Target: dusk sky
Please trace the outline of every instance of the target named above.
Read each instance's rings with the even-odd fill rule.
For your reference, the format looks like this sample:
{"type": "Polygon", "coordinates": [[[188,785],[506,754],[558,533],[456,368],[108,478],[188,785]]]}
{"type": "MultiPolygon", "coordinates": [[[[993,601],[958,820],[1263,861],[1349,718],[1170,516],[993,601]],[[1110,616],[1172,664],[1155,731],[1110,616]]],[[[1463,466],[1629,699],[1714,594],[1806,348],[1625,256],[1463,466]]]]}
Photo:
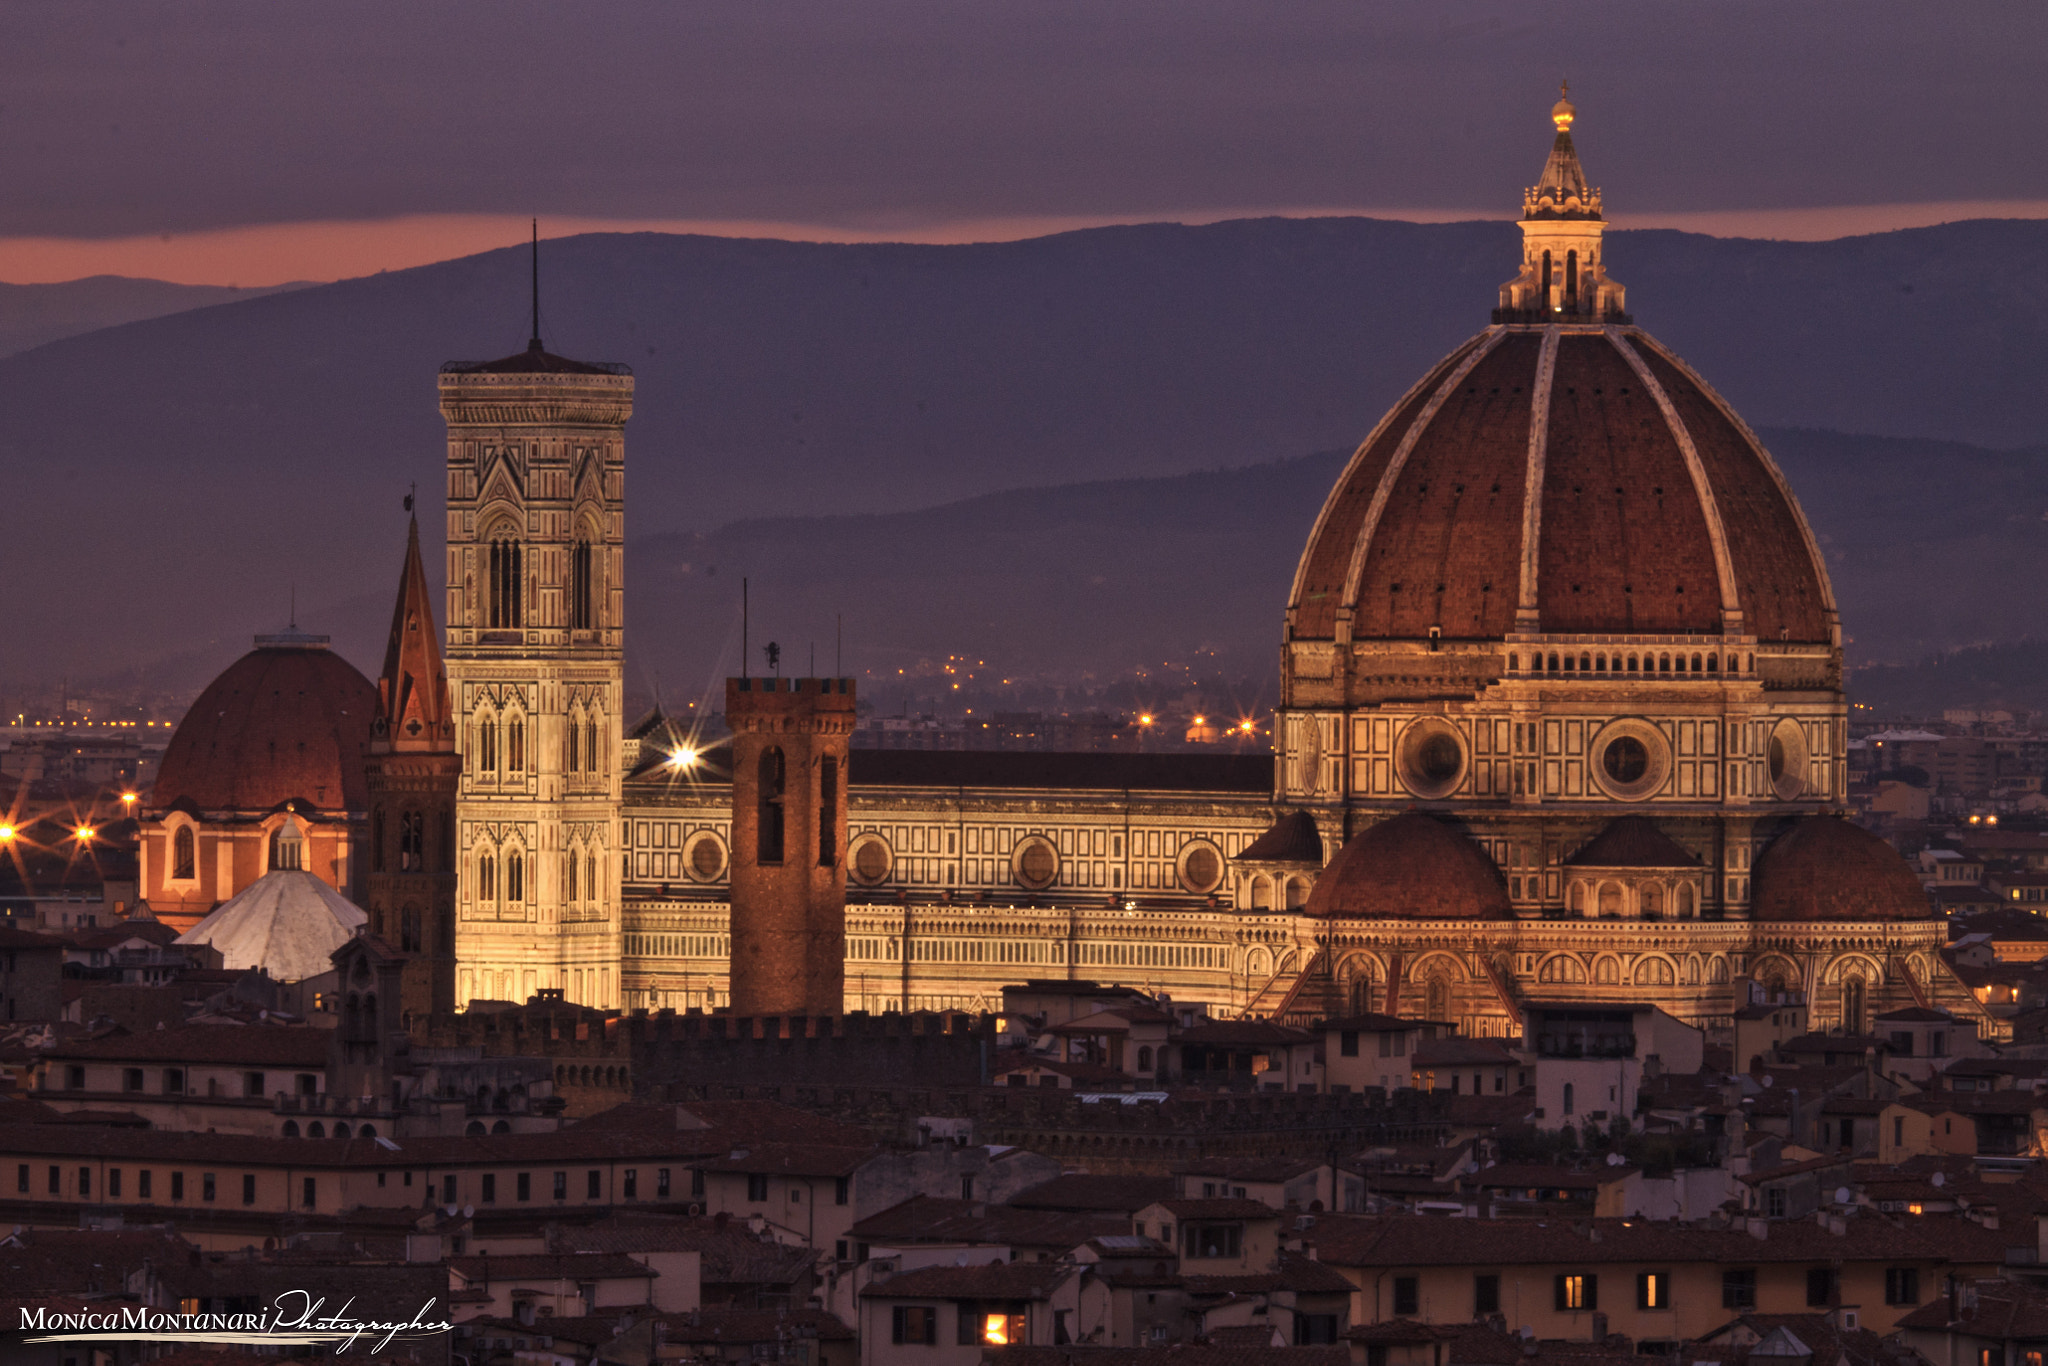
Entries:
{"type": "Polygon", "coordinates": [[[1425,219],[1508,216],[1517,206],[1499,187],[1529,182],[1559,77],[1571,79],[1581,152],[1621,226],[1674,225],[1718,234],[1813,238],[1982,216],[2048,217],[2048,8],[2036,3],[1423,3],[1038,0],[483,5],[199,3],[157,7],[71,2],[0,10],[0,280],[29,284],[106,272],[238,285],[346,277],[462,255],[522,237],[530,213],[551,233],[638,227],[827,239],[990,240],[1107,222],[1346,212],[1425,219]]]}

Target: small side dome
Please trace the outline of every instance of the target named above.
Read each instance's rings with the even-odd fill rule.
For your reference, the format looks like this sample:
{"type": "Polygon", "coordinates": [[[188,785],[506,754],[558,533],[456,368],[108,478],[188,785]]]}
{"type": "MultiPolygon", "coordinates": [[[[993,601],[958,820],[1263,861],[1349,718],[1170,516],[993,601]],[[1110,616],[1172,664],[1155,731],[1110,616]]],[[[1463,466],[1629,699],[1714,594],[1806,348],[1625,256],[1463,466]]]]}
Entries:
{"type": "Polygon", "coordinates": [[[1753,917],[1759,921],[1849,921],[1926,919],[1932,916],[1929,898],[1907,861],[1881,838],[1839,817],[1814,816],[1798,819],[1767,848],[1756,863],[1752,893],[1753,917]]]}
{"type": "Polygon", "coordinates": [[[327,811],[368,809],[364,751],[377,710],[377,689],[348,662],[325,648],[320,638],[278,635],[232,664],[201,693],[175,731],[161,761],[152,796],[153,807],[163,809],[182,799],[203,811],[273,809],[290,799],[327,811]]]}
{"type": "Polygon", "coordinates": [[[268,873],[218,907],[174,942],[181,944],[209,944],[223,955],[223,967],[236,972],[260,967],[278,981],[297,982],[331,971],[331,955],[367,923],[367,914],[313,874],[295,870],[279,870],[268,873]]]}
{"type": "Polygon", "coordinates": [[[1377,824],[1349,841],[1317,881],[1303,912],[1310,917],[1351,918],[1498,919],[1512,917],[1511,906],[1497,868],[1480,848],[1452,826],[1424,813],[1409,812],[1377,824]]]}

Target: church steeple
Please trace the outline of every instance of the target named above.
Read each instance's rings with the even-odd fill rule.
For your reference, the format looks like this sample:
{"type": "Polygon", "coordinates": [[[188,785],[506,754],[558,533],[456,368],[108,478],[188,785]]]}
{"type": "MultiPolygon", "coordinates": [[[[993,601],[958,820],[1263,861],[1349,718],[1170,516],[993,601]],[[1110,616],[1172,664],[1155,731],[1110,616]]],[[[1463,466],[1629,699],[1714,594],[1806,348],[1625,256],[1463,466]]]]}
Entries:
{"type": "Polygon", "coordinates": [[[408,545],[382,672],[378,684],[379,712],[373,726],[373,743],[381,742],[395,752],[453,750],[454,740],[447,680],[420,550],[416,516],[410,520],[408,545]]]}
{"type": "Polygon", "coordinates": [[[1550,114],[1557,133],[1538,183],[1526,190],[1520,228],[1523,234],[1522,273],[1502,287],[1493,320],[1498,323],[1626,323],[1625,288],[1605,275],[1602,242],[1605,227],[1600,189],[1589,187],[1571,135],[1577,109],[1569,100],[1567,83],[1550,114]]]}

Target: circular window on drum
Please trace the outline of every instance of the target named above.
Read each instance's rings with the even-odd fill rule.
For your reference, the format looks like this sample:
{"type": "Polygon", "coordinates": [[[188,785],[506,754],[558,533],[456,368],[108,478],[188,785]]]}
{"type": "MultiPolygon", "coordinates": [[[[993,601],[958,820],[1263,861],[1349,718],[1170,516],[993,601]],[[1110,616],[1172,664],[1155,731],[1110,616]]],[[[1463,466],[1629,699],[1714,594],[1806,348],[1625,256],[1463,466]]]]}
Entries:
{"type": "Polygon", "coordinates": [[[1013,875],[1020,885],[1031,890],[1042,890],[1051,886],[1058,876],[1060,863],[1058,852],[1051,842],[1042,836],[1030,836],[1019,843],[1013,856],[1013,875]]]}
{"type": "Polygon", "coordinates": [[[1224,876],[1224,859],[1216,846],[1205,840],[1192,842],[1183,847],[1179,860],[1179,877],[1184,889],[1197,894],[1213,893],[1221,884],[1224,876]]]}
{"type": "Polygon", "coordinates": [[[877,886],[888,877],[893,867],[893,852],[888,844],[878,836],[869,835],[858,838],[852,846],[849,871],[854,881],[867,886],[877,886]]]}
{"type": "Polygon", "coordinates": [[[1426,799],[1444,798],[1456,791],[1465,774],[1467,761],[1464,739],[1455,727],[1440,718],[1424,718],[1411,723],[1403,733],[1399,748],[1398,766],[1403,783],[1411,793],[1426,799]]]}
{"type": "Polygon", "coordinates": [[[1804,728],[1796,719],[1783,718],[1772,728],[1767,744],[1767,764],[1773,794],[1780,800],[1793,801],[1805,793],[1808,761],[1808,753],[1804,728]]]}
{"type": "Polygon", "coordinates": [[[714,834],[707,832],[698,835],[690,844],[686,852],[686,860],[690,874],[696,881],[709,882],[717,880],[726,871],[727,857],[723,842],[714,834]]]}
{"type": "Polygon", "coordinates": [[[1607,795],[1618,800],[1640,800],[1653,796],[1664,787],[1671,765],[1669,742],[1657,727],[1641,719],[1627,718],[1610,722],[1596,734],[1591,750],[1591,771],[1596,782],[1607,795]]]}

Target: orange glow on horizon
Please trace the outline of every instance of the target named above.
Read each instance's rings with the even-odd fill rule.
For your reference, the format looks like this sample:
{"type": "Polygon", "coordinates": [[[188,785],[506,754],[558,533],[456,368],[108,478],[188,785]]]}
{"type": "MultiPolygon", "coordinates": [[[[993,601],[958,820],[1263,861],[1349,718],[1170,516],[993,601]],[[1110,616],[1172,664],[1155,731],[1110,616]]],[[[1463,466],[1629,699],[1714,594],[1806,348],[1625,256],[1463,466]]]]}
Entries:
{"type": "MultiPolygon", "coordinates": [[[[525,243],[529,218],[514,214],[442,213],[359,220],[329,220],[243,225],[195,232],[106,237],[25,236],[0,239],[1,279],[18,284],[53,283],[109,274],[193,284],[265,287],[297,281],[324,282],[414,267],[525,243]]],[[[845,224],[738,219],[542,217],[542,230],[550,239],[592,232],[661,232],[819,242],[898,242],[943,245],[1017,240],[1094,227],[1156,222],[1198,225],[1239,218],[1361,216],[1429,223],[1507,218],[1498,211],[1359,206],[1256,205],[1217,209],[965,218],[902,215],[891,221],[845,224]]],[[[1819,240],[1977,218],[2048,218],[2048,200],[1981,200],[1876,205],[1618,214],[1610,222],[1615,229],[1670,228],[1719,236],[1819,240]]]]}

